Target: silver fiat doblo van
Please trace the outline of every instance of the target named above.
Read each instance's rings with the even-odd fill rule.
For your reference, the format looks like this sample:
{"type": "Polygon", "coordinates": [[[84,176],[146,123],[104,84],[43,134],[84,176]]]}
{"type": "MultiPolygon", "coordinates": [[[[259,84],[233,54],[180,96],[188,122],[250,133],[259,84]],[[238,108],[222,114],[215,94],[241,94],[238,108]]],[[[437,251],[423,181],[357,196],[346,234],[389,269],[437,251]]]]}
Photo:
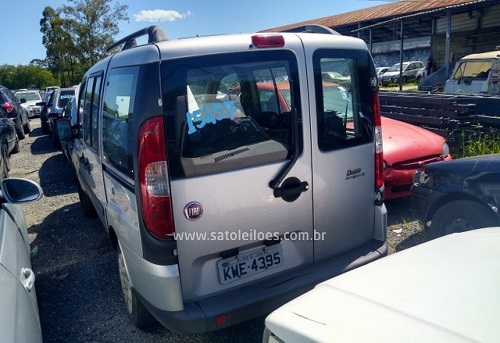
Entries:
{"type": "Polygon", "coordinates": [[[386,255],[386,209],[383,202],[382,149],[377,77],[371,57],[363,40],[341,36],[326,28],[308,27],[306,32],[262,33],[201,37],[169,41],[161,29],[152,26],[126,37],[109,48],[109,55],[88,70],[81,83],[79,98],[79,132],[73,137],[68,121],[58,121],[61,139],[74,139],[73,157],[82,207],[87,215],[97,213],[118,252],[119,271],[126,307],[134,325],[141,326],[153,317],[171,330],[181,332],[205,332],[229,326],[268,313],[322,281],[386,255]],[[148,43],[138,46],[136,38],[148,35],[148,43]]]}

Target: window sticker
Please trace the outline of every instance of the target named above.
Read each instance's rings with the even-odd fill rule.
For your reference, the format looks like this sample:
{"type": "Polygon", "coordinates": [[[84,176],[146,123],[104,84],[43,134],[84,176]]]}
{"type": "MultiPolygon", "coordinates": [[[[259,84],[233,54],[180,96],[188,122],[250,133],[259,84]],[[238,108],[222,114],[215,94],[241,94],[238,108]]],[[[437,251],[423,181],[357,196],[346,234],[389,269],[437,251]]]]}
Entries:
{"type": "Polygon", "coordinates": [[[208,124],[215,124],[219,121],[229,118],[234,121],[237,110],[234,100],[228,100],[228,101],[213,103],[206,103],[202,105],[200,109],[197,109],[191,112],[188,111],[186,114],[186,119],[188,127],[188,134],[190,135],[194,133],[198,130],[200,130],[208,124]]]}

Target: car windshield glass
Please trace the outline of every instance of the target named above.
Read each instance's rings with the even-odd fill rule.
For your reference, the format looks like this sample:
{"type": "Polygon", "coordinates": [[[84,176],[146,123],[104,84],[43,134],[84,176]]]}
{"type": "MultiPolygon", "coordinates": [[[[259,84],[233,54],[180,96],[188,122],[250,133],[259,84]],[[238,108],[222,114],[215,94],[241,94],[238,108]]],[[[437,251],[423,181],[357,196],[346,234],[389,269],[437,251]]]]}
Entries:
{"type": "Polygon", "coordinates": [[[18,92],[15,94],[18,99],[22,99],[23,98],[27,100],[28,101],[32,100],[41,101],[41,97],[39,93],[37,92],[18,92]]]}
{"type": "Polygon", "coordinates": [[[468,78],[466,77],[481,79],[486,79],[488,76],[492,62],[491,60],[482,60],[480,61],[465,61],[459,64],[455,71],[453,75],[453,79],[456,80],[462,78],[468,78]]]}
{"type": "Polygon", "coordinates": [[[69,99],[71,99],[75,97],[75,91],[73,90],[64,90],[62,91],[58,101],[58,107],[62,108],[65,107],[65,106],[69,99]]]}

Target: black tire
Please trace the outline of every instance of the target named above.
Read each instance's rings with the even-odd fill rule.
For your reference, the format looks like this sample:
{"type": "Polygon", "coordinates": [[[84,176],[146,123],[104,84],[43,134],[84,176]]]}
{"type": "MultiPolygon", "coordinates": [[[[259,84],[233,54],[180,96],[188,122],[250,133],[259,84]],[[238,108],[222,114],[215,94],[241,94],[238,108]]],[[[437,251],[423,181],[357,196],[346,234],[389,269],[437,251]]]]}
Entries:
{"type": "Polygon", "coordinates": [[[20,140],[21,140],[25,139],[25,135],[23,127],[19,121],[16,124],[16,132],[19,139],[20,140]]]}
{"type": "Polygon", "coordinates": [[[85,216],[91,218],[96,217],[97,214],[95,209],[89,197],[81,187],[79,183],[78,182],[77,186],[79,198],[82,209],[85,216]]]}
{"type": "Polygon", "coordinates": [[[18,140],[16,136],[16,142],[14,147],[11,152],[11,154],[14,154],[19,153],[20,149],[19,144],[19,138],[18,140]]]}
{"type": "Polygon", "coordinates": [[[25,134],[27,134],[31,133],[31,128],[29,119],[23,126],[23,130],[25,134]]]}
{"type": "Polygon", "coordinates": [[[118,258],[118,262],[119,274],[122,292],[128,316],[132,322],[136,327],[142,327],[146,326],[155,322],[154,318],[141,302],[135,293],[131,285],[129,276],[124,257],[119,243],[117,249],[118,258]]]}
{"type": "Polygon", "coordinates": [[[0,172],[1,174],[0,179],[6,178],[9,176],[10,166],[10,159],[9,159],[7,146],[5,144],[1,144],[0,152],[2,161],[1,163],[0,172]]]}
{"type": "Polygon", "coordinates": [[[405,76],[403,76],[402,81],[403,84],[406,84],[408,81],[407,77],[405,76]]]}
{"type": "Polygon", "coordinates": [[[429,239],[432,239],[453,233],[463,232],[479,228],[499,225],[499,220],[492,211],[486,206],[470,200],[459,200],[445,204],[436,211],[431,221],[431,225],[428,232],[429,239]]]}
{"type": "Polygon", "coordinates": [[[43,121],[42,120],[41,125],[42,134],[45,135],[49,134],[49,132],[48,123],[43,121]]]}

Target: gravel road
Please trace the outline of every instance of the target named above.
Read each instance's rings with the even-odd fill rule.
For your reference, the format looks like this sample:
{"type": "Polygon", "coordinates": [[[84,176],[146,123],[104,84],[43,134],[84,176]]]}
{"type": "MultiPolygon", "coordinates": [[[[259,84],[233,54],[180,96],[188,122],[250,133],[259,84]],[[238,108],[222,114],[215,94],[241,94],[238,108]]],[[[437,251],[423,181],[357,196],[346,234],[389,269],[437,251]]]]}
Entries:
{"type": "MultiPolygon", "coordinates": [[[[11,156],[11,177],[23,177],[38,182],[44,191],[44,197],[37,202],[23,205],[29,228],[33,260],[44,342],[236,342],[260,342],[264,325],[264,317],[226,329],[202,335],[180,335],[171,332],[156,323],[144,329],[138,329],[131,325],[128,319],[121,295],[116,256],[98,219],[90,219],[83,216],[70,167],[61,152],[54,149],[51,138],[41,134],[40,120],[36,118],[31,120],[32,133],[20,143],[20,152],[11,156]]],[[[387,235],[391,253],[408,247],[426,240],[420,225],[412,213],[410,200],[404,199],[388,203],[390,229],[387,235]]]]}

